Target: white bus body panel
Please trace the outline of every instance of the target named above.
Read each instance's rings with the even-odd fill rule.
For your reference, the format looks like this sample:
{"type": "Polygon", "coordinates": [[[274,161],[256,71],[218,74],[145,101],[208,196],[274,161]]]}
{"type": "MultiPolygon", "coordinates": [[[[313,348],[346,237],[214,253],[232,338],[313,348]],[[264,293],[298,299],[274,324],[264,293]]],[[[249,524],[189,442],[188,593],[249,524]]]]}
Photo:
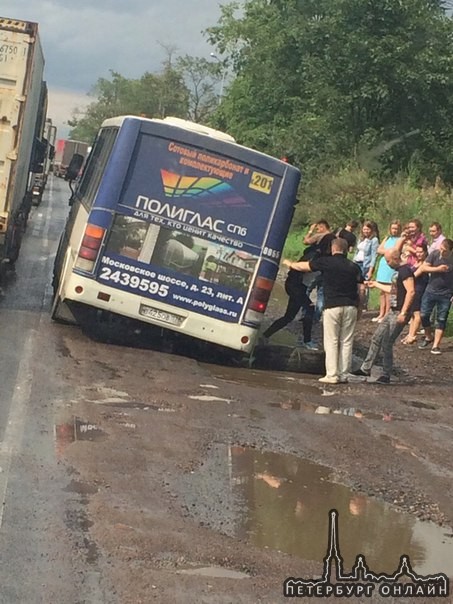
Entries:
{"type": "Polygon", "coordinates": [[[252,351],[258,334],[257,329],[234,323],[228,323],[154,300],[125,292],[100,283],[93,279],[72,272],[75,257],[71,253],[71,259],[67,258],[66,266],[58,294],[61,302],[70,300],[86,304],[90,306],[177,332],[216,344],[222,341],[223,346],[248,353],[252,351]],[[139,310],[141,304],[155,308],[165,313],[174,314],[184,317],[184,319],[179,327],[140,315],[139,310]],[[106,302],[98,298],[99,292],[110,295],[110,300],[106,302]],[[82,294],[77,294],[75,290],[80,285],[83,289],[82,294]],[[248,341],[245,345],[240,341],[243,337],[247,337],[248,341]]]}

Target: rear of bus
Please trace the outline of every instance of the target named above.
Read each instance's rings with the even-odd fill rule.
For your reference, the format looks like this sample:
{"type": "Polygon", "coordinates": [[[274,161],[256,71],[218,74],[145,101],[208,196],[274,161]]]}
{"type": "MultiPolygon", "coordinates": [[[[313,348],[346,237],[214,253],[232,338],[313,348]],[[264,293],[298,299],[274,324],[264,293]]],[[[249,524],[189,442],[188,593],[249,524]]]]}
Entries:
{"type": "Polygon", "coordinates": [[[73,199],[73,205],[56,263],[56,293],[53,316],[61,318],[61,305],[66,305],[76,315],[85,307],[93,307],[247,353],[252,350],[278,270],[282,248],[291,222],[300,172],[290,165],[237,144],[228,135],[179,119],[152,120],[122,116],[104,122],[73,199]]]}

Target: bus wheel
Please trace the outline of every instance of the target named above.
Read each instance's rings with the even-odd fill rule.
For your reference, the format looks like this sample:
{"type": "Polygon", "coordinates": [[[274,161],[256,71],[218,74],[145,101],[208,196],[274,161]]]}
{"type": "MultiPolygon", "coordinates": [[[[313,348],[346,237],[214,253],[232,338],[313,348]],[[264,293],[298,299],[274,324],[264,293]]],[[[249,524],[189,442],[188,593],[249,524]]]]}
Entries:
{"type": "Polygon", "coordinates": [[[64,324],[69,324],[76,325],[77,322],[73,314],[70,309],[66,303],[62,301],[59,295],[55,295],[53,301],[51,312],[51,319],[56,322],[64,324]]]}

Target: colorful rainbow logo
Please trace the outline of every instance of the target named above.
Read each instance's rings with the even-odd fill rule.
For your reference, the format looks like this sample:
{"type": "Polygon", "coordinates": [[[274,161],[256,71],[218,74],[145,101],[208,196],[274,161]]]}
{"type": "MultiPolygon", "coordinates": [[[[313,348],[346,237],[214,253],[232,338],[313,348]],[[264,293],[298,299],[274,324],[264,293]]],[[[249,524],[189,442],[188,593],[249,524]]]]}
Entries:
{"type": "Polygon", "coordinates": [[[186,198],[199,199],[200,201],[209,202],[207,205],[248,205],[246,201],[236,193],[234,189],[227,183],[216,178],[201,176],[203,177],[181,175],[161,169],[161,175],[166,198],[186,198]]]}

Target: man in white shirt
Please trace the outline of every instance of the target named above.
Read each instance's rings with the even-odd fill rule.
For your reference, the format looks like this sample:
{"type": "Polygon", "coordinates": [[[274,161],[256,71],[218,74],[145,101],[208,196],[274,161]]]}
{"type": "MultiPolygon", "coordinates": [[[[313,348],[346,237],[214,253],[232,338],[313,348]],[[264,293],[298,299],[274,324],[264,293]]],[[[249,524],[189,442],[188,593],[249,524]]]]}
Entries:
{"type": "Polygon", "coordinates": [[[429,228],[429,234],[432,240],[428,248],[428,252],[429,254],[435,250],[439,250],[442,242],[444,241],[446,237],[442,232],[442,228],[439,222],[433,222],[429,228]]]}

